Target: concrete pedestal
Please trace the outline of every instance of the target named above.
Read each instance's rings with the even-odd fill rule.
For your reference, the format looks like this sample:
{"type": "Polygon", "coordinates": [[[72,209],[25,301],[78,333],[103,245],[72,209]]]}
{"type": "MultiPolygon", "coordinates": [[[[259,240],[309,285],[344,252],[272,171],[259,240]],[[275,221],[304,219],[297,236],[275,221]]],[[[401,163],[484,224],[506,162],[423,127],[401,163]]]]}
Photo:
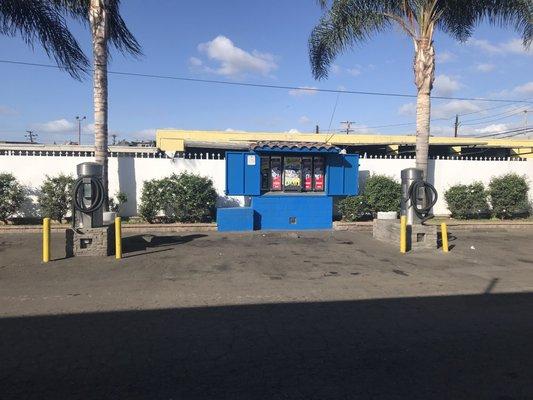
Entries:
{"type": "Polygon", "coordinates": [[[114,253],[114,234],[113,229],[114,225],[107,226],[96,228],[74,229],[67,229],[66,234],[66,253],[67,257],[78,256],[107,256],[114,253]]]}
{"type": "MultiPolygon", "coordinates": [[[[438,226],[433,226],[416,224],[411,226],[407,226],[407,250],[428,249],[438,249],[438,226]]],[[[390,243],[399,247],[400,243],[400,220],[385,220],[375,219],[373,222],[373,236],[375,239],[390,243]]]]}

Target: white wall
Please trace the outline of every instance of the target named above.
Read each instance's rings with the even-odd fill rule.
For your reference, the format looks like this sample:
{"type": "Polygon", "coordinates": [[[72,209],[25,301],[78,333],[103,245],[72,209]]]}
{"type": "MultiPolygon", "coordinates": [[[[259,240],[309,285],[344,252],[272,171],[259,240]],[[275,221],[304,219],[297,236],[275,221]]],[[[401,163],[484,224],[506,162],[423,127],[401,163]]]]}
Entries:
{"type": "MultiPolygon", "coordinates": [[[[114,195],[120,191],[127,193],[129,201],[123,215],[135,215],[139,204],[142,187],[144,181],[186,171],[211,178],[219,195],[219,205],[243,205],[244,197],[229,197],[224,196],[225,178],[225,161],[220,159],[154,158],[120,156],[109,158],[109,184],[110,194],[114,195]]],[[[439,192],[440,198],[434,209],[434,214],[444,214],[449,213],[442,195],[453,184],[467,184],[478,180],[487,185],[492,177],[512,172],[527,176],[533,186],[533,160],[523,161],[453,160],[441,159],[429,161],[429,179],[439,192]]],[[[12,172],[20,182],[35,192],[47,174],[53,176],[62,173],[76,176],[76,165],[82,162],[93,161],[93,157],[63,156],[42,156],[0,155],[0,172],[12,172]]],[[[361,184],[371,174],[384,174],[400,180],[400,170],[415,166],[415,159],[360,158],[360,176],[361,184]]],[[[533,187],[529,195],[533,198],[533,187]]],[[[27,212],[31,213],[31,207],[27,207],[27,212]]]]}

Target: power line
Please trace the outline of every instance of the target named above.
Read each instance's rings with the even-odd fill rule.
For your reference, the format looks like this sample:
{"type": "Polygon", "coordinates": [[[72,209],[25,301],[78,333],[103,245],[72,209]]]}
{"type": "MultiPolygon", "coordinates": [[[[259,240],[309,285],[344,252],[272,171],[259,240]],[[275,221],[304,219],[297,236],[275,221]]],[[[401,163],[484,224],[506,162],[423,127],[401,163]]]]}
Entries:
{"type": "Polygon", "coordinates": [[[463,125],[471,126],[476,125],[488,124],[494,122],[509,118],[523,113],[523,110],[518,110],[520,111],[515,111],[510,114],[506,115],[496,118],[479,122],[471,123],[463,123],[463,125]]]}
{"type": "MultiPolygon", "coordinates": [[[[504,107],[509,106],[509,104],[500,104],[500,105],[493,107],[480,109],[480,110],[456,114],[460,117],[466,116],[504,107]]],[[[381,125],[373,126],[369,126],[365,128],[367,129],[387,128],[392,127],[407,126],[416,125],[416,122],[412,122],[408,123],[402,123],[381,125]]],[[[450,117],[446,118],[442,117],[443,118],[432,118],[430,122],[441,121],[451,121],[456,117],[450,117]]],[[[495,115],[491,115],[480,118],[491,118],[495,116],[495,115]]],[[[472,119],[465,121],[467,122],[477,120],[477,119],[472,119]]],[[[509,112],[508,109],[505,113],[509,112]]],[[[529,98],[524,100],[530,100],[529,98]]],[[[501,114],[496,114],[497,116],[501,114]]]]}
{"type": "MultiPolygon", "coordinates": [[[[524,106],[513,106],[515,107],[511,109],[508,109],[500,113],[493,114],[480,117],[472,118],[465,120],[464,122],[468,123],[469,122],[481,120],[485,119],[489,119],[495,117],[515,111],[524,106]]],[[[512,106],[508,105],[504,105],[500,107],[510,106],[509,107],[514,107],[512,106]]],[[[485,110],[480,110],[479,112],[487,111],[487,109],[483,109],[485,110]]],[[[459,116],[465,116],[460,114],[459,114],[459,116]]]]}
{"type": "Polygon", "coordinates": [[[489,134],[475,135],[474,136],[474,137],[479,138],[485,138],[497,136],[506,134],[510,134],[519,132],[524,133],[527,131],[522,128],[512,128],[514,129],[510,129],[497,132],[489,134]]]}
{"type": "MultiPolygon", "coordinates": [[[[128,72],[107,70],[108,74],[127,76],[140,77],[181,81],[198,83],[217,84],[224,85],[273,89],[290,90],[308,91],[328,93],[339,93],[388,97],[417,98],[417,94],[412,94],[385,92],[347,90],[316,88],[309,88],[301,86],[279,85],[264,84],[244,82],[237,82],[221,80],[192,78],[177,76],[128,72]]],[[[503,99],[481,98],[455,97],[439,96],[432,96],[433,99],[446,100],[479,101],[485,102],[514,103],[533,103],[532,101],[503,99]]],[[[0,63],[38,67],[45,68],[62,69],[57,65],[34,63],[10,60],[0,60],[0,63]]],[[[92,72],[92,69],[87,70],[92,72]]]]}

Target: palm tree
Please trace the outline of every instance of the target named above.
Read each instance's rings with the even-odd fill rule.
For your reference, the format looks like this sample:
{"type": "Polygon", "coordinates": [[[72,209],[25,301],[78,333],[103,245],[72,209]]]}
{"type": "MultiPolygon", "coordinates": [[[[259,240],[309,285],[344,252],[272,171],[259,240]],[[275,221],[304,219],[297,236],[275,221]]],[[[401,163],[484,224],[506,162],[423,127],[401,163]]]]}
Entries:
{"type": "Polygon", "coordinates": [[[328,68],[339,53],[369,39],[372,35],[397,25],[413,41],[415,53],[414,62],[414,79],[417,89],[416,144],[416,167],[422,169],[427,177],[427,163],[430,127],[430,96],[434,81],[435,57],[433,38],[435,30],[439,29],[460,41],[466,41],[471,35],[475,26],[484,19],[495,25],[513,25],[515,29],[521,33],[524,46],[529,47],[533,34],[533,9],[532,0],[333,0],[331,6],[329,0],[319,0],[320,5],[326,10],[325,14],[311,33],[309,40],[309,55],[313,74],[316,79],[327,78],[328,68]]]}
{"type": "Polygon", "coordinates": [[[141,49],[139,44],[127,27],[120,14],[120,0],[51,0],[56,4],[63,7],[75,18],[90,25],[92,36],[93,60],[93,92],[94,114],[95,150],[95,161],[103,166],[103,174],[102,178],[105,190],[106,208],[108,208],[108,93],[107,67],[109,56],[109,44],[111,44],[122,53],[137,56],[141,55],[141,49]]]}
{"type": "Polygon", "coordinates": [[[88,66],[88,61],[75,39],[68,30],[63,17],[61,7],[47,0],[0,0],[0,33],[9,36],[15,36],[20,35],[29,46],[33,47],[35,41],[39,41],[48,55],[54,58],[59,66],[67,71],[78,80],[88,66]]]}

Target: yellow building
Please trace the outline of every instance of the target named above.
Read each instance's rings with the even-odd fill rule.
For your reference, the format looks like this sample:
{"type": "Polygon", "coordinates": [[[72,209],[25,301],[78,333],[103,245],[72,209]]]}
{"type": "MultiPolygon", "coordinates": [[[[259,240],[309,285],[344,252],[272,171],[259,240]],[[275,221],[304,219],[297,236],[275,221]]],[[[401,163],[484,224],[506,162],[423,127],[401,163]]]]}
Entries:
{"type": "MultiPolygon", "coordinates": [[[[230,149],[247,149],[251,143],[262,141],[317,142],[329,143],[344,148],[350,153],[384,154],[393,155],[414,155],[415,135],[403,135],[333,134],[254,132],[202,131],[161,129],[156,131],[156,145],[160,150],[168,152],[180,152],[197,150],[206,151],[224,151],[230,149]]],[[[430,138],[430,156],[449,156],[510,157],[533,158],[533,139],[507,139],[460,137],[434,137],[430,138]]]]}

